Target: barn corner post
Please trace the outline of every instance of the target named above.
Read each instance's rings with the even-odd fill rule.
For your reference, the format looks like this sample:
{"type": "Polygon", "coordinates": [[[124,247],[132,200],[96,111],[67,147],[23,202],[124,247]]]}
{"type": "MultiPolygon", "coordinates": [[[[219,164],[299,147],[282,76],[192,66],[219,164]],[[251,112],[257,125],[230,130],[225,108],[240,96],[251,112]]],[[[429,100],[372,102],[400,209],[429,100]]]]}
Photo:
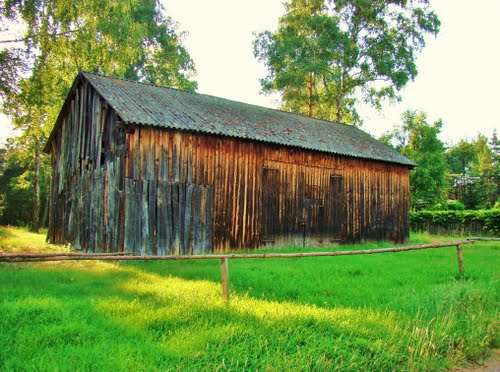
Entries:
{"type": "Polygon", "coordinates": [[[229,302],[229,277],[228,260],[227,256],[220,259],[220,261],[221,281],[222,291],[222,297],[225,303],[228,304],[229,302]]]}
{"type": "Polygon", "coordinates": [[[457,256],[458,270],[458,278],[460,279],[464,279],[464,263],[463,252],[463,248],[461,244],[457,244],[456,247],[457,256]]]}

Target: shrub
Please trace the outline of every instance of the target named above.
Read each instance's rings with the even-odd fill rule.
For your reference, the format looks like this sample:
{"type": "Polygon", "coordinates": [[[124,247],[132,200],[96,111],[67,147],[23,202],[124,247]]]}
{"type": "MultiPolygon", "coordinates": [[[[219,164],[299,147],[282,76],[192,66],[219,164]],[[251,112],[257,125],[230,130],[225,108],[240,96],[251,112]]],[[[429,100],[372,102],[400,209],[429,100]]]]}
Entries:
{"type": "Polygon", "coordinates": [[[427,231],[433,233],[447,233],[470,234],[480,234],[497,236],[500,235],[500,209],[491,209],[487,210],[426,210],[410,212],[410,226],[412,230],[419,231],[427,231]]]}
{"type": "Polygon", "coordinates": [[[448,200],[444,203],[438,203],[433,206],[430,210],[464,210],[465,208],[464,204],[460,201],[456,200],[448,200]]]}
{"type": "Polygon", "coordinates": [[[446,207],[447,210],[465,210],[465,206],[464,205],[461,201],[457,200],[447,200],[446,207]]]}

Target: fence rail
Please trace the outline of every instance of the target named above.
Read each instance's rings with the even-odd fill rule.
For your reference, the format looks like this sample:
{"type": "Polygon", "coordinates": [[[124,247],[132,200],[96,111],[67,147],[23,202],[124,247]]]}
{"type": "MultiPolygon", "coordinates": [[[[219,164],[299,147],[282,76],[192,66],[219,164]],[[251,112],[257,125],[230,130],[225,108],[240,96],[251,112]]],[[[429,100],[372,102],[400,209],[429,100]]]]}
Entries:
{"type": "Polygon", "coordinates": [[[494,237],[469,237],[471,238],[467,238],[467,240],[474,241],[500,241],[500,238],[494,237]]]}
{"type": "Polygon", "coordinates": [[[33,253],[29,252],[15,253],[4,253],[0,252],[0,262],[9,262],[2,259],[4,257],[8,259],[14,258],[23,259],[51,258],[66,257],[110,257],[108,256],[118,257],[131,255],[131,253],[123,252],[94,253],[90,254],[85,254],[77,252],[68,252],[46,253],[33,253]]]}
{"type": "Polygon", "coordinates": [[[317,257],[327,257],[392,253],[420,250],[456,247],[458,266],[458,274],[461,279],[464,275],[463,245],[469,244],[473,244],[475,240],[460,240],[451,242],[425,244],[386,248],[341,251],[325,252],[276,253],[225,254],[196,255],[180,256],[136,256],[125,253],[101,253],[87,254],[70,252],[60,253],[42,253],[38,254],[34,253],[6,253],[0,254],[0,262],[10,263],[64,261],[94,260],[107,261],[149,261],[172,260],[203,260],[220,259],[222,293],[223,299],[227,302],[229,299],[229,259],[273,259],[294,258],[317,257]]]}

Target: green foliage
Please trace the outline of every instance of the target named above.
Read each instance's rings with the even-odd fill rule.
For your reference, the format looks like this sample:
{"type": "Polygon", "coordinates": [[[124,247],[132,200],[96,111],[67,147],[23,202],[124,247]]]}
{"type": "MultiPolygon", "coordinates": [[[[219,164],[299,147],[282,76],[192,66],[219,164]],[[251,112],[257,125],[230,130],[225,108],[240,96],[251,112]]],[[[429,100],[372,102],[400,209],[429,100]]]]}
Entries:
{"type": "Polygon", "coordinates": [[[500,176],[498,163],[495,165],[493,152],[490,148],[486,137],[480,135],[476,141],[475,145],[477,150],[477,156],[471,167],[471,174],[479,176],[480,180],[476,186],[476,194],[478,198],[477,208],[484,208],[491,207],[498,197],[498,189],[497,191],[500,176]]]}
{"type": "Polygon", "coordinates": [[[264,92],[277,91],[282,93],[284,109],[320,118],[346,123],[357,123],[361,121],[355,107],[360,96],[367,102],[380,109],[382,99],[394,99],[398,97],[398,91],[417,75],[415,60],[417,54],[425,45],[425,34],[438,34],[440,23],[437,15],[429,9],[428,1],[400,2],[354,0],[337,1],[317,0],[291,0],[286,5],[286,14],[280,18],[277,32],[266,31],[257,35],[254,44],[254,55],[267,66],[268,75],[260,81],[264,92]]]}
{"type": "Polygon", "coordinates": [[[382,135],[378,140],[394,148],[414,161],[418,165],[411,173],[412,203],[413,209],[452,209],[445,202],[446,198],[458,199],[466,209],[487,209],[493,207],[498,198],[500,179],[500,148],[495,130],[490,141],[483,135],[479,135],[473,140],[464,139],[445,150],[443,144],[438,138],[442,125],[441,120],[429,125],[423,112],[406,111],[403,116],[403,125],[382,135]]]}
{"type": "Polygon", "coordinates": [[[446,152],[446,156],[450,172],[451,173],[464,174],[470,169],[472,164],[476,158],[477,153],[476,148],[473,143],[463,139],[456,145],[449,148],[446,152]]]}
{"type": "Polygon", "coordinates": [[[439,203],[434,206],[433,210],[465,210],[465,206],[461,201],[457,200],[448,200],[443,204],[439,203]]]}
{"type": "Polygon", "coordinates": [[[465,208],[464,204],[460,201],[456,200],[447,200],[446,207],[446,209],[451,210],[464,210],[465,208]]]}
{"type": "Polygon", "coordinates": [[[484,135],[480,135],[475,139],[471,141],[463,140],[456,145],[451,147],[447,150],[446,155],[449,166],[450,172],[454,173],[452,179],[453,185],[458,191],[466,207],[471,209],[492,208],[498,197],[498,189],[500,182],[500,162],[498,142],[495,131],[492,137],[490,143],[484,135]]]}
{"type": "Polygon", "coordinates": [[[0,75],[0,99],[6,99],[4,98],[18,93],[18,82],[21,75],[26,69],[25,63],[22,57],[22,51],[18,48],[13,48],[7,49],[0,50],[0,68],[2,72],[0,75]]]}
{"type": "MultiPolygon", "coordinates": [[[[193,89],[197,86],[189,77],[194,70],[193,63],[175,31],[172,20],[165,16],[164,11],[160,3],[154,0],[140,1],[112,1],[88,0],[76,3],[64,1],[43,0],[35,2],[27,1],[7,1],[0,16],[15,22],[25,23],[27,27],[25,38],[24,57],[32,66],[31,72],[19,85],[19,94],[6,94],[4,109],[19,122],[30,113],[29,106],[44,113],[47,117],[41,117],[42,126],[49,128],[54,122],[63,101],[77,72],[83,70],[139,80],[186,89],[193,89]]],[[[27,118],[27,125],[33,124],[32,118],[27,118]]]]}
{"type": "Polygon", "coordinates": [[[430,227],[436,230],[440,228],[444,231],[447,230],[457,232],[470,233],[479,228],[481,233],[487,235],[500,236],[500,209],[491,209],[487,210],[425,210],[410,212],[410,227],[416,231],[426,230],[430,227]]]}
{"type": "Polygon", "coordinates": [[[444,145],[438,137],[442,127],[442,121],[438,120],[432,124],[428,123],[426,114],[422,112],[408,110],[403,115],[402,119],[403,123],[400,127],[389,133],[385,134],[382,138],[386,143],[390,143],[396,149],[413,161],[416,165],[410,175],[410,184],[412,195],[412,207],[416,209],[431,208],[438,204],[444,204],[447,197],[447,182],[446,178],[447,170],[447,166],[444,151],[444,145]]]}
{"type": "MultiPolygon", "coordinates": [[[[0,224],[20,225],[25,226],[29,225],[32,219],[33,199],[33,172],[31,172],[33,159],[28,156],[29,151],[19,145],[10,144],[7,149],[3,150],[5,154],[3,159],[0,163],[0,224]]],[[[40,194],[41,202],[41,210],[40,217],[42,221],[47,216],[48,210],[47,199],[49,188],[50,166],[46,158],[42,163],[40,172],[41,182],[40,194]]]]}
{"type": "MultiPolygon", "coordinates": [[[[467,281],[456,280],[456,256],[453,248],[381,255],[281,260],[230,260],[231,300],[228,306],[221,301],[218,261],[192,262],[106,263],[90,262],[2,265],[0,272],[0,370],[53,370],[62,368],[80,370],[206,370],[229,369],[262,370],[344,370],[419,371],[452,369],[465,361],[478,361],[485,357],[494,341],[498,283],[495,279],[500,251],[494,244],[479,242],[474,247],[464,246],[467,281]]],[[[390,246],[389,242],[341,247],[357,249],[390,246]]],[[[412,238],[412,243],[429,242],[437,238],[419,234],[412,238]]],[[[16,229],[9,229],[8,234],[17,235],[16,229]]],[[[287,248],[283,251],[296,251],[301,249],[287,248]]]]}
{"type": "Polygon", "coordinates": [[[47,187],[42,169],[46,161],[41,151],[66,96],[77,73],[83,70],[192,90],[196,89],[196,84],[191,78],[194,71],[193,63],[181,41],[181,36],[176,32],[173,21],[167,16],[160,2],[155,0],[103,0],[65,1],[43,0],[38,1],[22,0],[7,0],[0,7],[0,21],[27,26],[21,44],[4,50],[0,54],[0,96],[3,110],[12,120],[14,125],[22,134],[16,138],[17,150],[22,149],[30,160],[25,162],[30,168],[23,167],[35,185],[32,190],[33,225],[36,230],[43,209],[39,207],[43,198],[39,190],[47,187]]]}

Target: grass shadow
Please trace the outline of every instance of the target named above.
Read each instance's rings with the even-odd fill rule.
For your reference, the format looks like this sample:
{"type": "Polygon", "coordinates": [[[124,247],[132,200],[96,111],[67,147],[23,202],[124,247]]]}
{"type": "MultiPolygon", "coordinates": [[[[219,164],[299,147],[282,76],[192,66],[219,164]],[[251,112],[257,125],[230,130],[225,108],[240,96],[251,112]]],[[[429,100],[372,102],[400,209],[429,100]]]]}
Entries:
{"type": "Polygon", "coordinates": [[[482,245],[483,249],[465,249],[466,281],[455,281],[456,265],[454,250],[425,251],[386,255],[280,260],[230,260],[231,300],[228,306],[221,301],[218,261],[132,262],[121,263],[99,262],[71,262],[28,265],[0,265],[0,370],[34,369],[39,370],[70,369],[86,370],[273,369],[317,369],[440,370],[465,359],[479,360],[488,349],[494,334],[496,275],[495,258],[498,252],[493,245],[482,245]]]}
{"type": "MultiPolygon", "coordinates": [[[[74,265],[62,264],[57,266],[41,265],[34,267],[9,269],[12,279],[10,288],[2,288],[2,319],[0,323],[4,331],[0,338],[4,369],[50,369],[63,364],[65,368],[89,369],[97,366],[101,369],[156,369],[172,368],[177,369],[217,368],[328,369],[352,366],[357,369],[373,367],[380,369],[400,367],[412,363],[429,366],[435,363],[445,363],[439,353],[419,360],[420,350],[415,355],[402,353],[415,336],[410,325],[402,318],[391,312],[346,308],[326,309],[289,302],[276,302],[235,295],[228,306],[220,299],[218,286],[208,281],[159,276],[129,267],[100,263],[97,269],[90,264],[74,265]],[[8,342],[15,338],[17,343],[8,342]]],[[[4,280],[7,275],[4,270],[0,275],[4,280]]]]}

